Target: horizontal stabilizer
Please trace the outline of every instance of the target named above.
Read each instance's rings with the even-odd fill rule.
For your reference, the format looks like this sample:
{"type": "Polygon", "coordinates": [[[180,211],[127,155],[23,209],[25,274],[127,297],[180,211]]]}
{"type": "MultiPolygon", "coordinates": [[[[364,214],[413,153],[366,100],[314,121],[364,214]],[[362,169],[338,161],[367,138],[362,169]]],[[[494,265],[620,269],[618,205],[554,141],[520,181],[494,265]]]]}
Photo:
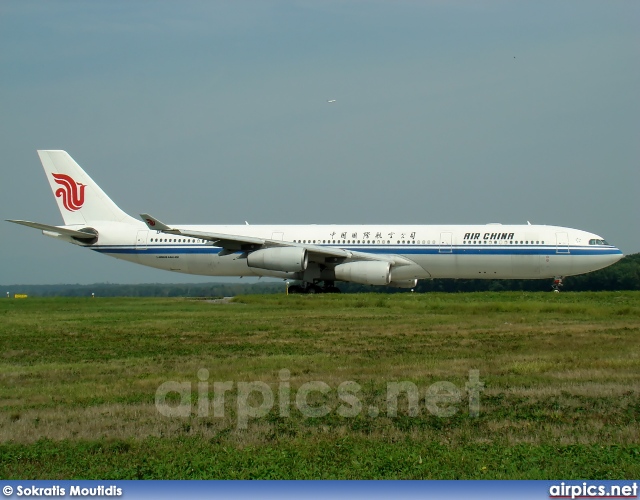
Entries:
{"type": "Polygon", "coordinates": [[[83,239],[91,240],[96,238],[96,234],[84,231],[49,225],[29,221],[17,220],[6,220],[10,222],[38,229],[76,238],[83,239]]]}

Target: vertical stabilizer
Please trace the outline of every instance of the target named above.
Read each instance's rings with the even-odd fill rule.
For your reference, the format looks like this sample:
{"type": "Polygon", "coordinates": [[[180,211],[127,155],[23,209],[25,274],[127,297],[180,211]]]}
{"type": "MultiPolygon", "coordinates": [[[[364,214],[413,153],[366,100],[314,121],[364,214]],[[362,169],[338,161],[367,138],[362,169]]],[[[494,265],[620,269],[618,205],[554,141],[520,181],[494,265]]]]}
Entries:
{"type": "Polygon", "coordinates": [[[120,209],[71,157],[67,152],[60,150],[38,150],[39,156],[63,218],[66,225],[82,224],[87,225],[97,221],[132,222],[137,223],[138,221],[132,218],[120,209]]]}

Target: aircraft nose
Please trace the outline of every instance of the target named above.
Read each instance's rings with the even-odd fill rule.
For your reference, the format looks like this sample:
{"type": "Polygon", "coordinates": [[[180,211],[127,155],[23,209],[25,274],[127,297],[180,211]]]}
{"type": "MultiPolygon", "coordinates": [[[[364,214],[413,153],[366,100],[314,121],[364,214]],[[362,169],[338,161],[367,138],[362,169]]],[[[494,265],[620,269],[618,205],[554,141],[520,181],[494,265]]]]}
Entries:
{"type": "Polygon", "coordinates": [[[607,266],[611,265],[617,262],[623,258],[624,254],[616,247],[617,248],[613,248],[611,253],[604,256],[602,257],[606,260],[607,264],[607,266]]]}

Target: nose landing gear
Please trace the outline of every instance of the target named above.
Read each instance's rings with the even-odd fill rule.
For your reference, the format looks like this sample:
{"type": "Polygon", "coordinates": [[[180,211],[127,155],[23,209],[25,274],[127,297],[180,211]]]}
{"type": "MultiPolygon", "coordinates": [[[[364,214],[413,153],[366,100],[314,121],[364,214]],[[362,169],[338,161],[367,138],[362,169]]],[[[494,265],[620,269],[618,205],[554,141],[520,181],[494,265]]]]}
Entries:
{"type": "Polygon", "coordinates": [[[551,286],[553,292],[558,293],[559,293],[561,288],[563,285],[563,280],[562,276],[556,276],[551,286]]]}

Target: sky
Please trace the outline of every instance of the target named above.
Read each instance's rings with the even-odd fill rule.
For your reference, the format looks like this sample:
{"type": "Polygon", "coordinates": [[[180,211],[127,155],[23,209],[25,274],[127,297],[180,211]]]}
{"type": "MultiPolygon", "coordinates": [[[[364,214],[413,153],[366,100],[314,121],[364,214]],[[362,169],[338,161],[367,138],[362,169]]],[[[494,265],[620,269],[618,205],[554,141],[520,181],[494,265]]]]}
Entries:
{"type": "Polygon", "coordinates": [[[0,284],[203,282],[213,278],[179,275],[109,258],[44,236],[37,230],[8,223],[3,219],[24,219],[50,224],[63,224],[35,150],[64,148],[123,210],[132,215],[148,212],[170,224],[323,224],[435,224],[532,223],[564,226],[595,232],[628,254],[640,252],[640,3],[636,1],[347,1],[36,1],[0,1],[0,225],[0,284]]]}

